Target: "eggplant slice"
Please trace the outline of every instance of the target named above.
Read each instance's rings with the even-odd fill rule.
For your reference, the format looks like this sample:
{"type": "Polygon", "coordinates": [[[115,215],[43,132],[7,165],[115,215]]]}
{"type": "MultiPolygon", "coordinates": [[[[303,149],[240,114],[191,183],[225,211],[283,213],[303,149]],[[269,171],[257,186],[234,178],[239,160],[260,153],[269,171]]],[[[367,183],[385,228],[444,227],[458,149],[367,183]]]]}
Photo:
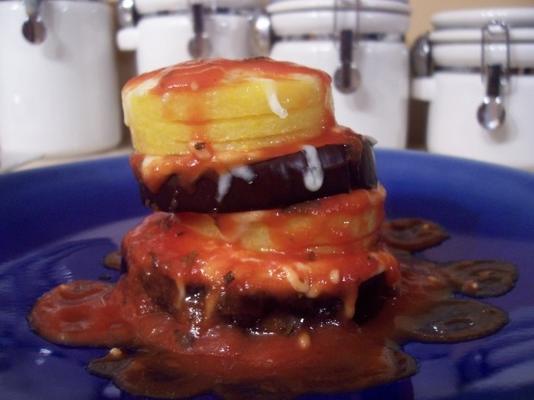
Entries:
{"type": "Polygon", "coordinates": [[[222,175],[209,169],[190,185],[182,186],[179,175],[173,175],[162,185],[156,194],[140,181],[141,196],[144,204],[154,210],[169,212],[179,212],[222,213],[283,208],[299,203],[337,194],[347,193],[356,189],[373,189],[377,184],[372,143],[364,137],[361,150],[350,144],[333,144],[316,148],[315,158],[321,165],[314,165],[310,160],[309,152],[301,151],[233,169],[222,175]],[[321,179],[318,187],[310,189],[310,185],[305,183],[305,175],[318,172],[321,179]]]}

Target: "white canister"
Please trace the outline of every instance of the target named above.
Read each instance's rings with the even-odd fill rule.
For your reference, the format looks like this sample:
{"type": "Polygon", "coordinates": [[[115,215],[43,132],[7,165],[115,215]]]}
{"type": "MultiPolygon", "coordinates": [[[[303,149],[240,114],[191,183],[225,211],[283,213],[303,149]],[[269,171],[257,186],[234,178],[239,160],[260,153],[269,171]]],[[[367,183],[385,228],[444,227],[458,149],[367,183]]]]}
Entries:
{"type": "Polygon", "coordinates": [[[534,169],[534,135],[532,131],[534,122],[534,8],[507,8],[503,9],[480,9],[439,13],[433,17],[434,30],[427,38],[419,40],[419,49],[427,48],[428,65],[432,66],[433,72],[428,76],[420,76],[413,80],[412,91],[413,97],[430,102],[427,131],[427,148],[432,152],[470,158],[522,168],[534,169]]]}
{"type": "Polygon", "coordinates": [[[37,157],[80,154],[99,151],[117,146],[121,138],[120,103],[113,38],[113,15],[111,7],[103,2],[58,0],[42,2],[38,17],[45,29],[44,41],[40,43],[31,43],[23,36],[22,27],[28,17],[23,1],[0,1],[0,144],[3,160],[18,162],[37,157]]]}
{"type": "Polygon", "coordinates": [[[254,56],[251,40],[251,20],[262,4],[263,0],[208,0],[200,1],[178,0],[123,0],[119,5],[120,12],[135,11],[137,18],[122,18],[127,21],[118,33],[117,40],[120,49],[126,51],[136,51],[137,71],[141,73],[196,58],[208,58],[219,57],[236,59],[254,56]]]}
{"type": "Polygon", "coordinates": [[[403,36],[409,25],[409,6],[398,1],[378,0],[345,1],[325,0],[287,0],[276,2],[268,7],[274,32],[278,39],[272,49],[271,56],[275,59],[295,62],[323,70],[335,78],[336,71],[342,70],[340,32],[352,31],[353,40],[347,51],[352,53],[350,66],[357,68],[358,72],[355,76],[357,90],[345,90],[334,78],[334,88],[333,93],[336,118],[340,124],[345,125],[360,133],[375,136],[380,147],[405,148],[407,132],[407,115],[409,92],[408,52],[403,40],[403,36]]]}

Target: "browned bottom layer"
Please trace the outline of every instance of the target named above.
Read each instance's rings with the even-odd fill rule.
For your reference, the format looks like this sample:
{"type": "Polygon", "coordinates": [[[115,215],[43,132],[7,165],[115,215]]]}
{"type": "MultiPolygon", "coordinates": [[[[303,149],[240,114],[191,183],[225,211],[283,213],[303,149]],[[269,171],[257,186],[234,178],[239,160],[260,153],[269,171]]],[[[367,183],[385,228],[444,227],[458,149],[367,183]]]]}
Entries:
{"type": "MultiPolygon", "coordinates": [[[[357,306],[357,321],[337,318],[329,301],[321,307],[319,298],[309,311],[296,299],[285,308],[278,301],[243,297],[241,303],[219,308],[220,318],[210,318],[207,324],[196,325],[171,313],[138,281],[127,274],[115,285],[98,282],[79,281],[60,286],[43,296],[36,304],[29,317],[30,324],[39,334],[51,341],[63,344],[113,347],[108,356],[90,363],[90,371],[110,378],[123,389],[135,394],[165,398],[183,398],[206,392],[215,392],[231,399],[248,399],[252,398],[283,399],[310,392],[336,392],[353,390],[396,380],[414,373],[416,369],[414,360],[400,350],[400,344],[408,340],[427,342],[453,342],[478,338],[495,332],[508,322],[506,314],[497,308],[478,301],[452,298],[455,292],[474,297],[502,294],[513,287],[518,274],[512,265],[493,261],[471,261],[437,264],[400,252],[396,255],[401,263],[401,282],[394,293],[384,282],[382,273],[361,286],[357,306]],[[249,308],[254,310],[245,318],[249,308]]],[[[182,303],[182,314],[194,319],[199,313],[195,305],[195,292],[191,287],[190,301],[182,303]]],[[[207,302],[206,298],[197,295],[197,301],[207,302]]]]}

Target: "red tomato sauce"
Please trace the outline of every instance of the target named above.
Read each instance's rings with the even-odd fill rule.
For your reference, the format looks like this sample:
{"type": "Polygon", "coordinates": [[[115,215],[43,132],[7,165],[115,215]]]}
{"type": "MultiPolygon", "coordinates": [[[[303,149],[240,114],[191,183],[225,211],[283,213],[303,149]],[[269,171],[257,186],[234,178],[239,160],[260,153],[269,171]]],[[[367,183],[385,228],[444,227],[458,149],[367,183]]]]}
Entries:
{"type": "MultiPolygon", "coordinates": [[[[472,295],[487,292],[488,284],[495,294],[508,290],[513,286],[515,270],[512,266],[476,263],[440,265],[414,258],[404,252],[396,253],[400,263],[400,279],[394,287],[376,278],[360,283],[355,318],[347,318],[334,313],[328,314],[328,302],[319,302],[312,314],[304,311],[292,330],[273,332],[255,330],[224,318],[225,296],[230,296],[234,283],[237,290],[232,296],[239,296],[251,286],[248,278],[242,279],[235,273],[221,277],[209,275],[210,289],[218,288],[215,305],[209,313],[210,291],[198,289],[202,282],[194,279],[206,266],[201,261],[210,243],[185,229],[177,222],[156,214],[126,237],[122,250],[129,269],[115,285],[101,282],[77,281],[57,287],[39,299],[29,317],[30,324],[40,335],[53,342],[69,345],[104,346],[113,348],[105,358],[93,361],[89,367],[92,372],[112,379],[123,389],[135,394],[168,398],[182,398],[213,391],[227,398],[291,398],[303,393],[348,391],[392,381],[413,374],[416,370],[415,361],[399,347],[406,340],[443,342],[472,339],[495,332],[506,323],[506,315],[496,308],[476,301],[451,299],[452,293],[457,291],[472,295]],[[466,273],[481,279],[469,291],[464,291],[466,273]],[[188,290],[181,294],[177,276],[181,273],[188,290]],[[168,259],[158,258],[159,254],[168,254],[168,259]],[[190,254],[193,243],[198,252],[190,254]]],[[[302,298],[279,293],[285,307],[274,310],[289,315],[302,298]]],[[[281,281],[273,280],[275,284],[264,291],[270,294],[281,281]]],[[[251,301],[263,294],[252,291],[251,301]]],[[[239,312],[245,312],[247,308],[238,303],[239,312]]],[[[281,257],[278,262],[288,261],[281,257]]]]}
{"type": "MultiPolygon", "coordinates": [[[[148,168],[143,169],[143,160],[148,156],[140,153],[135,153],[131,156],[130,163],[137,179],[141,181],[153,192],[157,192],[161,185],[173,175],[179,176],[181,184],[185,186],[190,185],[200,176],[210,169],[220,174],[224,173],[237,166],[250,164],[301,151],[303,143],[299,142],[269,147],[259,150],[220,155],[208,149],[209,156],[205,157],[195,150],[186,155],[174,155],[160,156],[150,164],[148,168]]],[[[329,127],[327,126],[322,134],[306,141],[308,145],[319,147],[330,144],[350,144],[361,151],[362,146],[360,137],[354,134],[350,129],[338,126],[329,127]]],[[[210,146],[203,142],[202,146],[210,146]]]]}
{"type": "Polygon", "coordinates": [[[287,62],[274,61],[268,58],[250,58],[252,59],[240,60],[216,59],[185,62],[168,68],[164,68],[146,73],[133,78],[126,84],[125,89],[138,86],[143,82],[157,76],[161,76],[160,82],[154,90],[160,94],[172,91],[199,91],[218,86],[226,78],[233,73],[242,73],[247,76],[254,76],[274,79],[287,77],[288,75],[297,74],[311,75],[321,80],[325,87],[329,87],[331,82],[330,76],[322,71],[287,62]]]}

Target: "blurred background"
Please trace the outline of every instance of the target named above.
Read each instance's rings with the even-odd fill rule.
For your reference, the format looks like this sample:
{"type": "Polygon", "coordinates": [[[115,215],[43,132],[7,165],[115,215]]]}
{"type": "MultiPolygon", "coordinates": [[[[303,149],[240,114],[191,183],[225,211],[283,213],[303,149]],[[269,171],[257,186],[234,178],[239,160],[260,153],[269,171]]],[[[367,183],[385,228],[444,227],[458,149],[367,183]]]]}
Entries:
{"type": "Polygon", "coordinates": [[[432,26],[431,20],[432,15],[442,11],[453,10],[462,10],[478,8],[492,8],[515,7],[534,7],[534,0],[449,0],[445,1],[433,0],[410,0],[411,10],[411,23],[406,36],[408,44],[412,44],[419,35],[431,30],[432,26]]]}
{"type": "Polygon", "coordinates": [[[325,70],[333,77],[334,100],[338,121],[356,131],[375,137],[379,147],[399,149],[407,148],[480,160],[534,171],[534,113],[530,112],[534,99],[534,0],[312,0],[100,0],[0,0],[0,171],[11,171],[79,160],[127,153],[131,151],[127,130],[123,123],[120,105],[120,87],[135,74],[192,59],[217,57],[234,58],[264,56],[300,63],[325,70]]]}

